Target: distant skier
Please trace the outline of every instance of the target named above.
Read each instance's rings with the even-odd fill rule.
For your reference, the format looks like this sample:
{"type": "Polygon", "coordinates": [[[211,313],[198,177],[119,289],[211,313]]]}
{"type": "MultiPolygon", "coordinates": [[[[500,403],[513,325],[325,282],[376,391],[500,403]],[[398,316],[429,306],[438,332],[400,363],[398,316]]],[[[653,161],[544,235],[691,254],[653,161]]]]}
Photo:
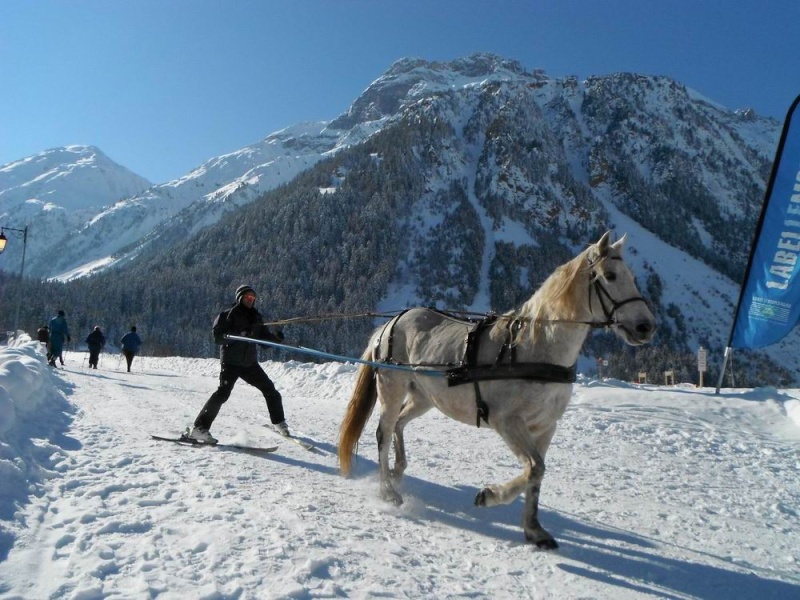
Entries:
{"type": "Polygon", "coordinates": [[[50,366],[56,367],[56,359],[59,359],[61,365],[64,366],[63,353],[64,342],[71,343],[71,337],[64,310],[58,310],[57,316],[52,318],[49,325],[50,333],[48,360],[50,366]]]}
{"type": "Polygon", "coordinates": [[[99,356],[106,342],[106,340],[99,326],[95,326],[92,332],[87,336],[85,341],[89,350],[89,367],[96,369],[98,368],[99,356]]]}
{"type": "Polygon", "coordinates": [[[49,326],[46,324],[37,330],[37,340],[41,343],[45,344],[46,347],[49,342],[50,336],[49,326]]]}
{"type": "Polygon", "coordinates": [[[120,341],[122,348],[122,352],[126,359],[127,365],[127,372],[131,372],[131,366],[134,358],[141,348],[142,342],[137,332],[136,326],[132,326],[129,332],[124,335],[120,341]]]}
{"type": "Polygon", "coordinates": [[[194,426],[188,437],[207,443],[217,443],[209,431],[221,407],[229,398],[236,381],[240,378],[257,388],[264,395],[271,421],[277,431],[285,436],[289,436],[288,426],[285,420],[281,394],[275,388],[273,383],[258,362],[257,347],[254,343],[224,340],[226,334],[280,342],[285,338],[279,328],[273,333],[263,322],[261,314],[254,307],[256,296],[255,290],[246,284],[236,288],[234,307],[222,312],[215,319],[212,330],[216,344],[220,345],[221,370],[219,387],[209,398],[195,420],[194,426]]]}

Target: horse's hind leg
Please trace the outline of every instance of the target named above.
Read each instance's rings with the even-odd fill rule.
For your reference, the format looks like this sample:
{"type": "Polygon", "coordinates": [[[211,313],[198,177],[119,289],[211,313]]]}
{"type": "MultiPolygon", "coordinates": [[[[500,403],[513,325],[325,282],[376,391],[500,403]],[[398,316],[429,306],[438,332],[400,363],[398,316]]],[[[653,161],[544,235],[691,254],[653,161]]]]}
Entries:
{"type": "Polygon", "coordinates": [[[522,461],[524,469],[521,475],[504,484],[487,486],[476,495],[475,502],[477,506],[491,506],[511,503],[521,492],[525,491],[525,505],[523,515],[523,528],[526,539],[543,549],[556,549],[558,545],[552,535],[541,526],[538,519],[538,508],[541,485],[545,472],[544,454],[555,431],[555,426],[545,433],[540,441],[541,453],[533,437],[521,419],[516,418],[495,426],[497,431],[512,450],[522,461]]]}
{"type": "Polygon", "coordinates": [[[402,401],[404,396],[405,386],[402,381],[397,381],[397,377],[390,376],[378,376],[378,396],[381,402],[381,413],[376,434],[379,456],[380,486],[380,494],[383,499],[396,505],[400,505],[403,501],[402,497],[395,489],[392,483],[392,475],[389,465],[389,453],[391,445],[393,432],[403,405],[402,401]]]}
{"type": "Polygon", "coordinates": [[[424,414],[432,408],[432,403],[416,389],[413,380],[409,385],[409,390],[404,405],[394,429],[395,464],[391,472],[391,476],[395,482],[399,482],[407,466],[407,460],[404,443],[404,428],[410,421],[424,414]]]}

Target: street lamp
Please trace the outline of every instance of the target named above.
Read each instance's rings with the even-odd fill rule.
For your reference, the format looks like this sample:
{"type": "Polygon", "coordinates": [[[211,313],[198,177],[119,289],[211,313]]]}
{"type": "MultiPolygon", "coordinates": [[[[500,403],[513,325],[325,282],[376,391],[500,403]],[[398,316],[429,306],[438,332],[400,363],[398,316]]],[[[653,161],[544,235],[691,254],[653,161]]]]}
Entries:
{"type": "Polygon", "coordinates": [[[17,300],[14,321],[14,337],[17,337],[20,308],[22,297],[22,280],[24,268],[26,252],[28,229],[28,225],[23,229],[18,229],[10,227],[0,227],[0,255],[4,251],[8,240],[5,234],[6,231],[12,232],[19,237],[23,237],[23,249],[19,276],[20,280],[17,290],[17,300]]]}

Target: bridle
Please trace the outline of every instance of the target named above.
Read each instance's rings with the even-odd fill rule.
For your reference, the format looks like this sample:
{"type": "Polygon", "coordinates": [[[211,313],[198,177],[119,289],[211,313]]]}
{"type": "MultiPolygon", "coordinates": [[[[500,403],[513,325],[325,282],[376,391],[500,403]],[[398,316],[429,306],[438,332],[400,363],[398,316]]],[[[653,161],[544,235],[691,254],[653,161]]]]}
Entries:
{"type": "MultiPolygon", "coordinates": [[[[591,271],[590,275],[592,282],[588,289],[588,299],[590,312],[594,314],[592,303],[592,290],[594,290],[603,313],[605,317],[605,321],[598,322],[594,321],[587,323],[594,328],[605,328],[618,324],[616,318],[616,314],[619,309],[627,304],[639,301],[647,304],[646,300],[640,296],[633,296],[624,300],[618,301],[614,299],[602,283],[599,275],[595,272],[593,267],[598,263],[600,259],[590,262],[591,271]]],[[[606,257],[605,260],[623,260],[619,257],[606,257]]]]}

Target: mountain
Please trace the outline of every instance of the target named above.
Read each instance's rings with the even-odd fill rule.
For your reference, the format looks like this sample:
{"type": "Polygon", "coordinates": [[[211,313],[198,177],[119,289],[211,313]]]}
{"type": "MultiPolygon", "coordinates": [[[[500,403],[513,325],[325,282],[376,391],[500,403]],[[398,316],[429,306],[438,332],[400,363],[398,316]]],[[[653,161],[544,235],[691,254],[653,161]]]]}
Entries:
{"type": "MultiPolygon", "coordinates": [[[[211,159],[182,177],[164,184],[140,186],[135,191],[113,197],[114,201],[91,205],[80,211],[67,211],[60,230],[52,228],[55,241],[47,246],[31,243],[27,272],[33,275],[67,280],[98,272],[136,257],[144,247],[151,245],[168,246],[185,240],[202,228],[214,223],[224,214],[250,202],[264,192],[287,182],[338,148],[360,142],[370,131],[357,126],[341,132],[329,128],[324,123],[302,123],[269,135],[260,143],[211,159]]],[[[16,171],[30,158],[5,166],[12,180],[19,178],[16,171]]],[[[11,220],[18,222],[38,221],[40,217],[18,212],[11,220]]],[[[72,170],[69,153],[63,152],[65,161],[62,170],[72,170]]]]}
{"type": "MultiPolygon", "coordinates": [[[[0,166],[0,215],[3,223],[21,229],[29,225],[27,260],[56,255],[63,251],[64,238],[77,229],[81,228],[106,206],[139,193],[151,186],[150,182],[111,160],[96,147],[75,145],[49,150],[0,166]]],[[[10,244],[4,253],[5,257],[0,267],[14,271],[19,263],[21,252],[20,244],[10,244]]],[[[25,273],[45,275],[52,273],[49,269],[29,269],[29,261],[25,273]]]]}
{"type": "Polygon", "coordinates": [[[151,186],[150,182],[114,162],[96,147],[74,145],[61,148],[51,149],[0,167],[0,210],[7,211],[20,204],[34,200],[42,204],[49,204],[69,212],[97,209],[111,203],[138,193],[151,186]]]}
{"type": "MultiPolygon", "coordinates": [[[[725,342],[780,129],[778,121],[759,117],[750,110],[730,111],[670,78],[621,73],[579,81],[575,78],[552,79],[540,70],[528,72],[518,62],[480,53],[445,64],[409,58],[397,62],[334,121],[300,126],[269,136],[262,144],[213,160],[180,180],[157,186],[104,212],[95,226],[64,245],[63,256],[101,260],[113,252],[120,268],[57,289],[60,297],[79,307],[86,297],[115,308],[112,316],[95,308],[91,320],[137,321],[163,352],[208,356],[215,351],[207,332],[209,316],[229,301],[231,289],[244,280],[266,291],[271,315],[286,317],[389,309],[419,304],[479,311],[505,311],[528,298],[547,274],[609,228],[629,235],[628,257],[661,322],[656,344],[633,352],[619,347],[607,336],[592,336],[585,357],[612,356],[620,377],[674,367],[684,381],[695,376],[697,346],[719,351],[725,342]],[[89,231],[100,250],[91,254],[89,231]],[[192,298],[191,311],[183,309],[185,298],[192,298]]],[[[760,382],[795,380],[798,340],[794,336],[762,353],[745,354],[744,376],[760,382]]],[[[296,326],[294,340],[341,352],[360,352],[371,322],[296,326]]]]}
{"type": "MultiPolygon", "coordinates": [[[[421,99],[470,93],[470,88],[485,89],[488,82],[516,89],[537,106],[537,117],[550,121],[563,143],[562,158],[574,161],[564,167],[594,186],[615,184],[617,178],[639,170],[645,186],[658,186],[660,199],[635,199],[638,218],[647,226],[657,226],[658,213],[670,214],[671,199],[677,193],[689,198],[685,210],[698,212],[699,219],[686,217],[692,223],[682,243],[731,276],[728,259],[719,259],[719,247],[699,240],[720,221],[758,212],[761,197],[758,191],[779,134],[779,124],[746,111],[731,113],[671,80],[622,74],[579,82],[573,78],[552,80],[539,70],[529,73],[517,62],[488,54],[478,54],[448,63],[437,63],[414,59],[401,59],[364,91],[345,114],[330,122],[300,124],[272,134],[260,143],[210,160],[179,179],[142,189],[137,193],[110,195],[101,185],[81,203],[59,204],[66,212],[56,212],[60,228],[48,227],[47,236],[31,235],[27,273],[66,280],[135,258],[147,244],[167,247],[182,241],[268,190],[285,183],[326,156],[364,141],[377,131],[394,123],[402,112],[421,99]],[[674,180],[673,171],[698,167],[698,158],[704,171],[685,190],[674,180]],[[719,172],[727,157],[743,151],[748,167],[741,174],[734,169],[719,172]],[[695,139],[695,118],[709,140],[695,139]],[[713,215],[709,207],[722,202],[723,214],[713,215]],[[682,109],[673,105],[682,96],[688,101],[682,109]],[[91,202],[98,194],[103,202],[91,202]],[[640,206],[649,201],[657,206],[640,206]]],[[[33,157],[2,167],[7,176],[0,179],[0,196],[19,205],[30,199],[32,185],[18,185],[42,159],[33,157]]],[[[57,186],[61,171],[72,172],[86,159],[73,160],[69,149],[44,153],[51,164],[61,156],[64,163],[48,181],[57,186]]],[[[55,217],[37,205],[37,215],[21,211],[9,213],[9,221],[26,222],[55,217]]],[[[129,191],[126,181],[120,181],[116,188],[129,191]]]]}

